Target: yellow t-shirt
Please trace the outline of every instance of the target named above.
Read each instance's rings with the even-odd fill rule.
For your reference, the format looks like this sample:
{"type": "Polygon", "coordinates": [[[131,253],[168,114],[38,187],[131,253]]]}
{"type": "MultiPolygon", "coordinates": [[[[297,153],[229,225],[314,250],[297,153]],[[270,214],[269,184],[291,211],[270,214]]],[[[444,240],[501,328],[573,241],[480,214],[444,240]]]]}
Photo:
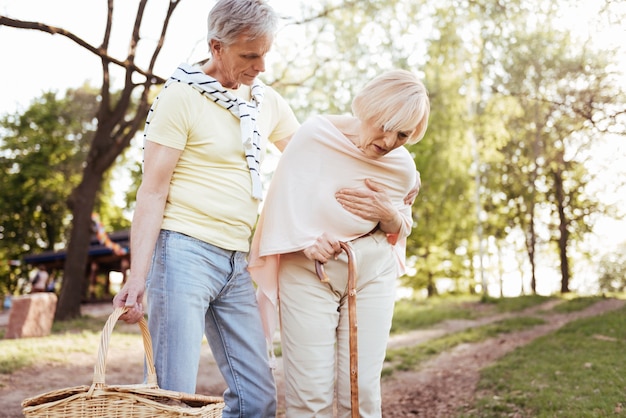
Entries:
{"type": "MultiPolygon", "coordinates": [[[[239,121],[230,111],[215,103],[187,84],[178,81],[163,89],[154,107],[151,122],[146,127],[146,140],[183,151],[173,173],[161,228],[182,233],[227,250],[248,252],[251,233],[258,214],[258,201],[251,196],[251,179],[242,144],[239,121]]],[[[286,101],[272,89],[266,86],[262,106],[256,123],[262,138],[261,156],[265,153],[267,140],[273,142],[287,138],[297,130],[299,123],[286,101]]],[[[246,100],[250,100],[250,86],[243,85],[232,93],[246,100]]]]}

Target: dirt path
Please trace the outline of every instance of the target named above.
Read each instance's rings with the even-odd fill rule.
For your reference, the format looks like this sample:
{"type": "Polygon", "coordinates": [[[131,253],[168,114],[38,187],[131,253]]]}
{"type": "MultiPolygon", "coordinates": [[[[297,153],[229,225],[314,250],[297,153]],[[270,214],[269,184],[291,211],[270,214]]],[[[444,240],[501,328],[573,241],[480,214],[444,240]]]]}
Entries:
{"type": "MultiPolygon", "coordinates": [[[[395,372],[392,377],[383,381],[383,417],[450,417],[459,407],[471,405],[479,378],[480,370],[516,348],[529,343],[539,337],[555,331],[570,321],[602,314],[622,307],[626,301],[613,299],[605,299],[582,311],[565,314],[554,314],[542,315],[546,323],[523,331],[504,335],[473,344],[463,344],[428,361],[417,371],[400,373],[395,372]]],[[[544,305],[525,312],[538,314],[549,306],[544,305]]]]}
{"type": "MultiPolygon", "coordinates": [[[[538,337],[554,331],[570,321],[607,312],[622,307],[625,302],[620,300],[606,299],[582,311],[566,314],[551,314],[543,315],[547,323],[528,330],[490,339],[479,343],[461,345],[428,361],[419,370],[411,372],[394,372],[393,376],[383,380],[383,417],[448,417],[459,407],[471,403],[479,376],[479,370],[517,347],[528,343],[538,337]]],[[[10,375],[0,375],[0,417],[21,417],[21,400],[54,389],[91,384],[96,353],[72,353],[72,365],[42,364],[20,370],[10,375]]],[[[126,347],[117,351],[113,338],[107,360],[106,378],[108,384],[123,384],[140,383],[143,371],[143,347],[126,347]]],[[[393,348],[418,344],[450,333],[500,320],[513,314],[502,314],[471,321],[447,321],[432,329],[416,331],[394,337],[388,345],[393,348]]],[[[207,345],[203,351],[197,393],[220,395],[225,387],[207,345]]],[[[282,364],[279,358],[276,374],[279,397],[279,410],[283,410],[284,405],[282,364]]],[[[541,311],[549,309],[553,301],[548,304],[536,307],[523,313],[541,315],[541,311]]],[[[110,311],[106,307],[92,307],[92,314],[106,316],[110,311]]],[[[281,411],[277,417],[284,417],[281,411]]]]}

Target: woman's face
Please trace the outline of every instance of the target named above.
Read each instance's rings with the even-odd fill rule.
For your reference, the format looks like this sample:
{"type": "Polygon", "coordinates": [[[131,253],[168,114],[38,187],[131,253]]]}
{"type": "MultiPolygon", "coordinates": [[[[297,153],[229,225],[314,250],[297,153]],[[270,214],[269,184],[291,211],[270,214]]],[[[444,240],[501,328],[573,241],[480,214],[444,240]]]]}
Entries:
{"type": "Polygon", "coordinates": [[[376,126],[372,121],[361,121],[358,147],[367,157],[375,159],[382,157],[391,151],[405,144],[414,132],[402,131],[385,132],[382,126],[376,126]]]}
{"type": "Polygon", "coordinates": [[[234,44],[226,45],[218,42],[213,45],[213,54],[218,57],[219,65],[219,73],[215,76],[225,88],[237,89],[241,84],[251,85],[259,74],[265,71],[265,56],[272,46],[273,36],[267,36],[261,37],[251,40],[243,33],[234,44]]]}

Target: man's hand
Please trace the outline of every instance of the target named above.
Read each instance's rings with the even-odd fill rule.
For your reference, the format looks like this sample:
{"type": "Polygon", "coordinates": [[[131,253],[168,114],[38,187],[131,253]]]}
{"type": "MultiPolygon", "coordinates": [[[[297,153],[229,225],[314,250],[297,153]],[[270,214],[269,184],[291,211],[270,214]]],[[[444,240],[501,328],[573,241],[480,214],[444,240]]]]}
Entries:
{"type": "Polygon", "coordinates": [[[142,303],[143,297],[145,290],[145,282],[142,278],[138,279],[129,278],[128,280],[118,294],[114,297],[113,302],[114,309],[115,308],[127,306],[128,310],[119,318],[126,322],[132,324],[139,322],[144,314],[142,303]]]}

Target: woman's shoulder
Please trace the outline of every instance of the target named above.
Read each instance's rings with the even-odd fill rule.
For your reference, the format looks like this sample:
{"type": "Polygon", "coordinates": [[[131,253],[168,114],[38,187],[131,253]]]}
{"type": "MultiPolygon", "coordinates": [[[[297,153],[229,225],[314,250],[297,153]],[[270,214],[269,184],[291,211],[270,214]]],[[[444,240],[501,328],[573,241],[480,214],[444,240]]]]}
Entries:
{"type": "Polygon", "coordinates": [[[350,134],[352,131],[351,125],[345,116],[316,114],[307,117],[299,130],[301,134],[308,136],[313,135],[317,137],[331,138],[342,137],[350,134]]]}
{"type": "Polygon", "coordinates": [[[324,115],[320,117],[325,118],[328,122],[332,124],[341,130],[354,126],[358,122],[357,118],[351,115],[340,115],[335,114],[331,115],[324,115]]]}
{"type": "Polygon", "coordinates": [[[331,128],[339,132],[344,136],[349,137],[358,133],[358,129],[359,123],[358,119],[350,115],[317,115],[309,118],[309,122],[318,126],[327,128],[331,128]]]}
{"type": "Polygon", "coordinates": [[[312,114],[305,119],[304,124],[310,124],[331,123],[329,122],[329,118],[327,115],[317,114],[312,114]]]}

